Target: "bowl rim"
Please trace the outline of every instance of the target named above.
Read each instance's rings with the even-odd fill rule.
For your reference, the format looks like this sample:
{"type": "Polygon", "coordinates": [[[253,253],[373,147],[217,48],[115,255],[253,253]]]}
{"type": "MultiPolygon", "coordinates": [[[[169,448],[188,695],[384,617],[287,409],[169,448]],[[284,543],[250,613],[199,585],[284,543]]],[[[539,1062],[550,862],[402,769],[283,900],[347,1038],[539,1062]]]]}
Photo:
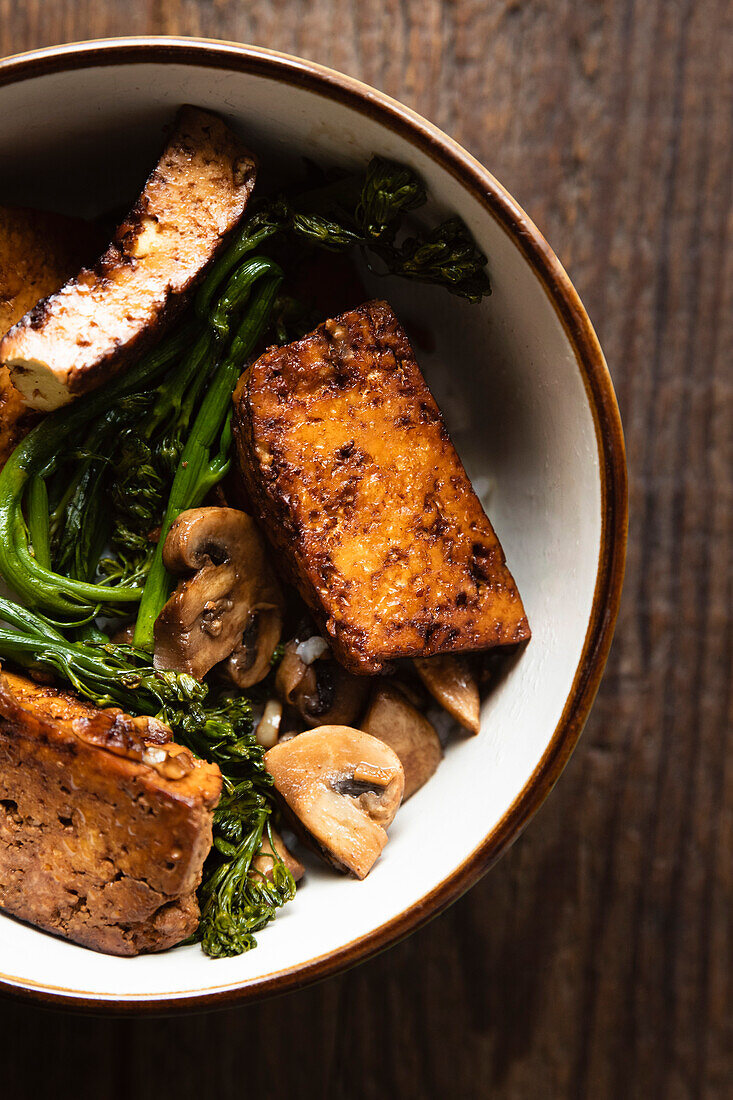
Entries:
{"type": "Polygon", "coordinates": [[[43,75],[102,66],[142,63],[174,63],[256,74],[333,99],[385,125],[450,173],[512,237],[542,285],[571,343],[594,420],[601,486],[601,541],[592,608],[579,662],[560,719],[538,765],[502,818],[467,858],[435,888],[393,918],[350,943],[296,966],[224,987],[220,985],[178,994],[111,996],[30,982],[26,979],[0,973],[0,992],[53,1007],[116,1015],[157,1014],[219,1008],[285,993],[331,976],[391,946],[439,914],[475,884],[517,838],[552,789],[576,746],[597,691],[613,637],[623,582],[628,523],[628,487],[623,430],[612,381],[596,334],[568,275],[536,226],[495,177],[458,143],[413,110],[368,85],[315,62],[258,46],[201,38],[162,36],[142,36],[91,40],[38,49],[0,60],[0,88],[43,75]]]}

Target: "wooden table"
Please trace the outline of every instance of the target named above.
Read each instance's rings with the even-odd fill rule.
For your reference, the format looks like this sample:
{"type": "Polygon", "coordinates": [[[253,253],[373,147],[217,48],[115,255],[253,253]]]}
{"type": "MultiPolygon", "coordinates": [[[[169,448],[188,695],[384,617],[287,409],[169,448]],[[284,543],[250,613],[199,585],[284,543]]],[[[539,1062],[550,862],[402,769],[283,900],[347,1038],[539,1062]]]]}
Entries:
{"type": "Polygon", "coordinates": [[[24,0],[0,0],[0,54],[75,39],[123,34],[179,33],[253,42],[314,58],[379,86],[437,122],[478,156],[518,198],[553,243],[586,303],[608,357],[625,421],[631,481],[631,538],[622,612],[608,670],[583,740],[556,790],[518,844],[478,886],[442,918],[378,959],[324,984],[262,1006],[184,1019],[121,1022],[65,1017],[6,1002],[0,1008],[3,1095],[17,1099],[65,1094],[64,1080],[82,1097],[206,1097],[491,1098],[495,1100],[728,1097],[733,1094],[733,744],[730,734],[732,497],[731,362],[733,358],[732,147],[733,41],[729,0],[310,0],[24,0]]]}

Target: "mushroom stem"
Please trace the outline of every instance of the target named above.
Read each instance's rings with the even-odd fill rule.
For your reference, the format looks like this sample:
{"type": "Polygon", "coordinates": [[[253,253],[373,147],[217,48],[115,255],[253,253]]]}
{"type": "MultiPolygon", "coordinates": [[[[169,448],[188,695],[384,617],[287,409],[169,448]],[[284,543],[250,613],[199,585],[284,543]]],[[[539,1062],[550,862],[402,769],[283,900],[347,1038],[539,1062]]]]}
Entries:
{"type": "Polygon", "coordinates": [[[473,734],[478,734],[480,727],[480,699],[478,683],[470,665],[465,658],[452,655],[441,655],[428,658],[414,658],[414,665],[419,677],[436,700],[459,724],[473,734]]]}
{"type": "Polygon", "coordinates": [[[267,749],[271,748],[277,743],[282,716],[282,705],[276,700],[270,699],[265,705],[262,716],[256,727],[255,736],[258,743],[267,749]]]}

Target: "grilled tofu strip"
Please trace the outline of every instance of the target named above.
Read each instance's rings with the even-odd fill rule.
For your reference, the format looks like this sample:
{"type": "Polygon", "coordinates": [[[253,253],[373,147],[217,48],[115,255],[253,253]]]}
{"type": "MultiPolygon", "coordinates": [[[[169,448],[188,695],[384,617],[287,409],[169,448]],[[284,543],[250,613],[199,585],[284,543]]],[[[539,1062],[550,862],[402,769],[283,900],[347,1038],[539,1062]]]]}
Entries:
{"type": "Polygon", "coordinates": [[[32,924],[99,951],[123,956],[162,950],[182,941],[198,927],[199,911],[195,893],[212,839],[212,815],[222,787],[218,768],[195,758],[185,749],[170,742],[170,730],[153,719],[131,718],[118,710],[100,710],[66,694],[3,670],[0,674],[0,908],[32,924]]]}
{"type": "Polygon", "coordinates": [[[241,378],[234,396],[234,426],[240,469],[256,515],[281,555],[288,575],[314,613],[340,661],[355,673],[377,673],[395,659],[512,645],[531,636],[523,606],[499,542],[465,472],[402,328],[387,303],[375,300],[325,323],[305,338],[286,347],[268,349],[241,378]]]}
{"type": "MultiPolygon", "coordinates": [[[[40,300],[59,289],[83,264],[92,260],[105,242],[95,224],[55,214],[22,208],[0,207],[0,337],[40,300]]],[[[29,413],[20,392],[13,386],[7,368],[0,368],[0,469],[20,440],[34,423],[34,415],[29,413]]]]}
{"type": "Polygon", "coordinates": [[[47,411],[65,404],[114,375],[185,302],[196,281],[241,218],[255,183],[255,164],[249,153],[218,116],[192,107],[183,107],[161,158],[128,218],[120,225],[109,248],[92,269],[85,268],[65,286],[26,314],[0,342],[0,361],[10,369],[12,380],[30,408],[47,411]]]}

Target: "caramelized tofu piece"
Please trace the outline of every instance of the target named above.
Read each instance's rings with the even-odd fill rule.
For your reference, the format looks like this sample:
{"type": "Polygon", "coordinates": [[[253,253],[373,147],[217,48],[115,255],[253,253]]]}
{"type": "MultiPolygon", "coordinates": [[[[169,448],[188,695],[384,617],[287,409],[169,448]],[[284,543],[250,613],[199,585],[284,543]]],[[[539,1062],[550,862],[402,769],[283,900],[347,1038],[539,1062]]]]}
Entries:
{"type": "Polygon", "coordinates": [[[395,659],[512,645],[531,635],[522,603],[497,538],[470,483],[402,328],[387,304],[375,300],[324,324],[298,342],[266,351],[241,378],[234,395],[234,426],[241,472],[256,515],[281,556],[281,563],[327,634],[336,657],[355,673],[377,673],[395,659]]]}
{"type": "Polygon", "coordinates": [[[151,340],[158,329],[184,304],[198,277],[222,246],[244,212],[255,182],[255,163],[245,148],[217,115],[191,107],[181,108],[168,144],[131,213],[119,227],[109,248],[92,269],[86,269],[23,317],[0,342],[0,361],[10,368],[12,380],[32,409],[48,410],[61,406],[110,378],[151,340]]]}
{"type": "Polygon", "coordinates": [[[4,671],[0,672],[0,908],[28,922],[96,950],[121,956],[162,950],[180,942],[196,930],[199,918],[196,890],[212,840],[212,814],[221,792],[221,776],[217,767],[194,758],[187,750],[171,742],[170,729],[154,719],[132,718],[115,709],[101,710],[64,693],[4,671]]]}
{"type": "MultiPolygon", "coordinates": [[[[0,337],[39,301],[60,288],[84,263],[92,260],[104,243],[96,226],[82,220],[35,210],[0,206],[0,337]]],[[[33,414],[28,412],[22,396],[13,385],[7,368],[0,368],[0,468],[35,421],[33,414]]]]}

